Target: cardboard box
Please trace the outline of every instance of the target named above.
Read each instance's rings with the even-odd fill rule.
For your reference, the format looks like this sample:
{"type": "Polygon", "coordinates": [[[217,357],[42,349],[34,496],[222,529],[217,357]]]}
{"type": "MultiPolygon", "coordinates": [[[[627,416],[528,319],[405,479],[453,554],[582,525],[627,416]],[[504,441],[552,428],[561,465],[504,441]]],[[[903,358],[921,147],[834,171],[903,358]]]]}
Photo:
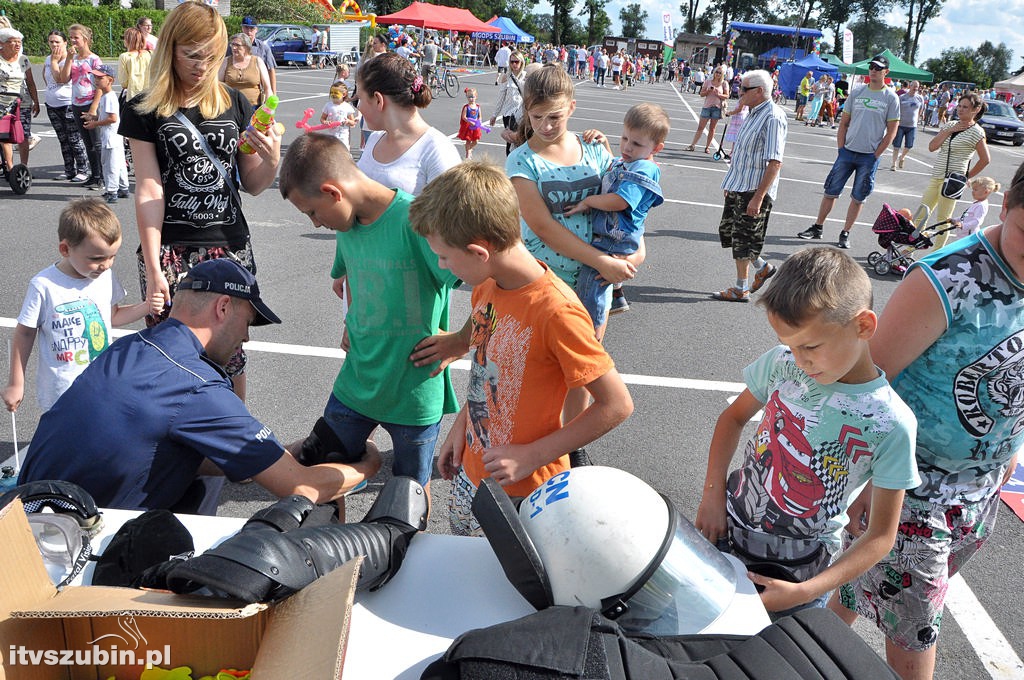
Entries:
{"type": "Polygon", "coordinates": [[[58,593],[47,574],[20,501],[15,501],[0,512],[0,680],[137,680],[146,662],[157,660],[162,668],[190,666],[196,679],[224,668],[253,669],[253,679],[280,680],[284,678],[322,680],[341,678],[360,558],[356,558],[277,605],[254,604],[123,588],[92,586],[71,586],[58,593]]]}

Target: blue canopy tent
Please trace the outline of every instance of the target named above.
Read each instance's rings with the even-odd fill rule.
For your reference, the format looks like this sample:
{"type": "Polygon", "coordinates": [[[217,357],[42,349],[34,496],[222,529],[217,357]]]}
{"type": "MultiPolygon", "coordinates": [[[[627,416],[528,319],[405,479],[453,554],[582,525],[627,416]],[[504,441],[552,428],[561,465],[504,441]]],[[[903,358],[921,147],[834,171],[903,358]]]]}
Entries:
{"type": "Polygon", "coordinates": [[[768,64],[774,56],[778,64],[795,59],[802,59],[805,55],[805,51],[800,48],[793,48],[788,46],[780,47],[774,47],[763,53],[758,56],[758,63],[768,64]]]}
{"type": "Polygon", "coordinates": [[[797,29],[793,27],[780,26],[776,25],[739,22],[734,21],[730,23],[731,30],[793,36],[798,34],[798,38],[818,38],[824,36],[820,30],[808,28],[797,29]]]}
{"type": "Polygon", "coordinates": [[[786,97],[793,99],[801,81],[809,71],[813,73],[816,81],[822,75],[828,75],[836,79],[839,72],[835,66],[824,61],[812,53],[799,61],[783,64],[780,69],[779,80],[779,88],[786,97]]]}
{"type": "Polygon", "coordinates": [[[534,37],[521,29],[509,18],[495,16],[486,23],[499,29],[500,33],[495,33],[475,32],[471,34],[472,38],[477,39],[485,39],[514,42],[517,43],[534,43],[534,37]]]}

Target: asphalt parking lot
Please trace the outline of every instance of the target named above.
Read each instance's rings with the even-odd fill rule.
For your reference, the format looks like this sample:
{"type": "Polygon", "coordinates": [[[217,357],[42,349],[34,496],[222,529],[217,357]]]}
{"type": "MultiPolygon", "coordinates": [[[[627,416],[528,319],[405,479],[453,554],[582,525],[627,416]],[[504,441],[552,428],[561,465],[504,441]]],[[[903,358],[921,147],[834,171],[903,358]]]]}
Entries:
{"type": "MultiPolygon", "coordinates": [[[[717,229],[722,203],[720,183],[727,167],[709,154],[684,152],[696,128],[697,96],[680,94],[668,84],[641,85],[622,91],[596,88],[586,80],[578,85],[571,129],[600,128],[616,143],[625,111],[638,100],[657,102],[671,113],[673,130],[659,158],[666,203],[652,212],[647,225],[648,259],[626,291],[633,310],[612,319],[605,343],[630,388],[637,409],[631,419],[588,449],[596,462],[618,466],[639,476],[670,497],[691,519],[696,512],[713,424],[729,398],[739,393],[742,368],[777,342],[758,305],[715,302],[709,294],[733,284],[734,270],[729,254],[718,245],[717,229]]],[[[339,310],[328,275],[333,254],[333,235],[316,229],[273,189],[244,199],[265,300],[285,320],[281,326],[255,328],[250,345],[249,406],[285,442],[304,436],[321,412],[341,362],[339,310]]],[[[992,540],[965,570],[963,595],[944,619],[936,677],[946,680],[970,677],[1023,678],[1024,635],[1020,556],[1024,551],[1022,523],[1004,508],[992,540]]],[[[18,198],[0,182],[0,205],[5,217],[0,234],[0,337],[8,341],[29,278],[57,258],[56,217],[68,199],[91,193],[54,178],[61,171],[58,146],[44,114],[33,122],[45,140],[31,153],[35,183],[26,195],[18,198]]],[[[835,156],[835,131],[794,124],[789,104],[790,126],[780,188],[769,228],[764,256],[776,263],[807,244],[794,235],[811,224],[821,196],[821,184],[835,156]]],[[[850,254],[862,262],[878,246],[869,226],[883,203],[914,209],[926,184],[932,157],[925,148],[933,130],[922,131],[904,171],[889,172],[887,159],[880,168],[875,193],[868,199],[852,237],[850,254]]],[[[287,125],[286,142],[298,133],[294,126],[308,106],[318,112],[326,100],[331,72],[279,68],[280,120],[287,125]]],[[[132,201],[123,199],[115,208],[124,226],[124,245],[114,269],[132,297],[139,295],[134,253],[138,245],[132,201]]],[[[219,514],[246,517],[271,498],[255,485],[229,485],[219,514]]],[[[1005,184],[1024,159],[1024,149],[993,143],[991,165],[984,173],[1005,184]]],[[[454,135],[463,98],[442,96],[423,112],[429,123],[454,135]]],[[[485,119],[490,117],[497,94],[492,73],[459,73],[463,85],[477,87],[485,119]]],[[[20,446],[27,444],[39,418],[32,388],[15,421],[20,446]]],[[[449,483],[437,478],[430,486],[435,509],[429,530],[447,533],[445,505],[449,483]]],[[[383,477],[349,502],[349,519],[359,519],[383,482],[383,477]]],[[[475,154],[503,162],[504,146],[496,130],[485,137],[475,154]]],[[[834,243],[848,203],[846,196],[837,202],[821,243],[834,243]]],[[[878,310],[882,308],[899,280],[872,273],[878,310]]],[[[461,323],[468,311],[468,289],[454,293],[453,323],[461,323]]],[[[12,427],[0,422],[0,460],[13,453],[12,427]]],[[[457,390],[464,394],[468,374],[464,362],[453,370],[457,390]]],[[[990,198],[989,224],[997,220],[1002,193],[990,198]]],[[[877,646],[880,638],[862,624],[857,628],[877,646]]],[[[377,439],[386,457],[392,447],[383,433],[377,439]]],[[[0,368],[6,377],[7,352],[1,353],[0,368]]],[[[609,503],[629,504],[629,498],[610,498],[609,503]]]]}

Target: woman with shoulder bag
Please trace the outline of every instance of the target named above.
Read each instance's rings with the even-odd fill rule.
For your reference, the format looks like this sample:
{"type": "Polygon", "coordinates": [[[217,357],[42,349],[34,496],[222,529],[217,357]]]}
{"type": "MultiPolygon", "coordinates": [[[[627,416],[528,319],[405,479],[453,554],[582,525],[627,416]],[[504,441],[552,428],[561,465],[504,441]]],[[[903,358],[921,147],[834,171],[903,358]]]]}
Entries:
{"type": "Polygon", "coordinates": [[[522,83],[525,77],[525,57],[518,51],[513,51],[509,58],[509,71],[501,75],[498,83],[501,89],[495,108],[495,115],[489,120],[489,125],[493,126],[498,115],[501,115],[503,124],[505,129],[502,133],[502,137],[506,142],[506,157],[513,147],[514,133],[518,130],[519,124],[523,116],[522,83]]]}
{"type": "MultiPolygon", "coordinates": [[[[977,94],[969,93],[960,97],[957,109],[958,120],[944,125],[928,144],[929,152],[940,152],[932,168],[932,176],[921,199],[921,203],[915,216],[915,224],[919,228],[947,220],[953,215],[956,201],[971,178],[981,173],[990,161],[985,132],[978,122],[985,111],[985,104],[977,94]],[[969,163],[976,152],[978,156],[978,161],[972,168],[969,163]]],[[[947,242],[949,231],[935,237],[935,248],[941,248],[947,242]]]]}
{"type": "MultiPolygon", "coordinates": [[[[226,25],[213,7],[191,0],[177,5],[168,15],[153,55],[150,88],[126,104],[118,132],[130,140],[136,175],[135,209],[140,239],[138,258],[143,300],[156,290],[172,301],[179,282],[193,265],[209,259],[230,258],[255,274],[257,270],[239,191],[257,195],[273,184],[280,158],[280,138],[272,127],[265,135],[250,127],[246,138],[256,152],[247,155],[239,149],[239,137],[249,124],[253,109],[246,97],[220,82],[216,73],[228,46],[226,25]]],[[[236,393],[245,400],[245,353],[239,348],[223,368],[232,379],[236,393]]],[[[147,316],[148,327],[167,319],[169,307],[159,317],[147,316]]]]}

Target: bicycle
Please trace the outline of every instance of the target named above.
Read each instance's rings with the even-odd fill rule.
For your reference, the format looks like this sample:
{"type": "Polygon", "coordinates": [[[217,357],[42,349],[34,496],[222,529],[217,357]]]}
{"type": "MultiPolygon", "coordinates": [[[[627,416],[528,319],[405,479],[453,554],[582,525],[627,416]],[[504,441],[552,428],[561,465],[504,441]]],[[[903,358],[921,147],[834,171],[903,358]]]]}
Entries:
{"type": "Polygon", "coordinates": [[[442,90],[453,99],[460,90],[460,84],[458,79],[450,70],[448,65],[437,65],[432,69],[430,79],[430,85],[432,92],[435,96],[439,95],[442,90]]]}
{"type": "Polygon", "coordinates": [[[773,94],[772,98],[774,103],[780,106],[786,106],[788,101],[786,97],[780,89],[776,89],[773,94]]]}

